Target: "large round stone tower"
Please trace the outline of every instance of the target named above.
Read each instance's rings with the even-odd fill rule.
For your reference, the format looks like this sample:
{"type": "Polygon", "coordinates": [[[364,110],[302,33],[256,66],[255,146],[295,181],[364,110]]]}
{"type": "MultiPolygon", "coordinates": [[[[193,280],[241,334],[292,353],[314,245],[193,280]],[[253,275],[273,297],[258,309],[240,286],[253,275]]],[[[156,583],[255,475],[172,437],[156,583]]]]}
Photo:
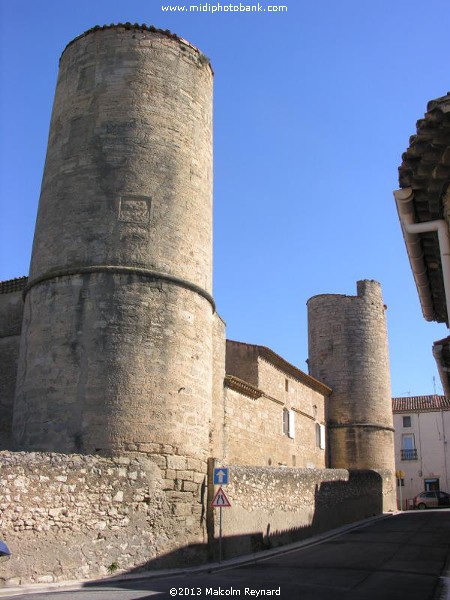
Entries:
{"type": "Polygon", "coordinates": [[[62,54],[52,117],[28,286],[25,292],[24,322],[13,424],[16,448],[114,455],[129,451],[158,452],[185,457],[178,468],[183,468],[188,458],[205,460],[207,456],[212,394],[212,327],[214,312],[212,285],[212,70],[206,57],[188,42],[171,34],[146,27],[112,26],[93,29],[71,42],[62,54]]]}
{"type": "Polygon", "coordinates": [[[357,296],[327,294],[315,296],[308,301],[309,359],[310,374],[330,386],[333,391],[328,403],[327,414],[329,466],[333,468],[376,469],[394,470],[394,445],[385,307],[383,303],[380,284],[375,281],[364,280],[357,282],[357,296]]]}

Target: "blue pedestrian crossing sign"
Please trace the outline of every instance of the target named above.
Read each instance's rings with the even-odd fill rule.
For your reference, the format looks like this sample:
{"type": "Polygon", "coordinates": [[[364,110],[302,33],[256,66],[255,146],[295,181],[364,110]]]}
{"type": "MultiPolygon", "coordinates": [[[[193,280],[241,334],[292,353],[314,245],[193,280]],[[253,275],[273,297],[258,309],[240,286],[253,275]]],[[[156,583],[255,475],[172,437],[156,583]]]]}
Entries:
{"type": "Polygon", "coordinates": [[[229,471],[228,468],[222,467],[218,467],[220,468],[214,468],[213,481],[214,484],[221,485],[227,485],[228,483],[228,475],[229,471]]]}

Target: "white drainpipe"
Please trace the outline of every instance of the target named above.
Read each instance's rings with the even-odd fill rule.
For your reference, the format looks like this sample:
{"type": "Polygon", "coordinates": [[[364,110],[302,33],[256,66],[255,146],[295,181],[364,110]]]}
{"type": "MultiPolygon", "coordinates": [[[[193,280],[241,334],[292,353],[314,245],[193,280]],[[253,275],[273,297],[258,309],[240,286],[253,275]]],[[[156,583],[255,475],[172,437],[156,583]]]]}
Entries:
{"type": "Polygon", "coordinates": [[[447,324],[450,317],[450,243],[448,226],[445,220],[438,220],[421,223],[415,223],[412,202],[414,195],[412,188],[406,188],[395,191],[394,195],[411,266],[418,291],[424,317],[427,321],[432,321],[434,315],[433,304],[426,269],[420,246],[420,238],[417,234],[436,231],[438,236],[446,301],[447,317],[447,324]]]}

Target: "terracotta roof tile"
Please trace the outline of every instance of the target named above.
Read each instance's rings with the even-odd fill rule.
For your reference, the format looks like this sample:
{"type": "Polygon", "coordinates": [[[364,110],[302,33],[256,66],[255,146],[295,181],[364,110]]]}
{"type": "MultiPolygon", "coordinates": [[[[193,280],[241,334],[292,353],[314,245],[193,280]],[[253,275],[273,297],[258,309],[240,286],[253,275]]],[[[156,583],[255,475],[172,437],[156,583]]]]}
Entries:
{"type": "MultiPolygon", "coordinates": [[[[401,188],[411,188],[415,194],[413,202],[416,222],[422,222],[443,219],[443,197],[447,190],[450,177],[450,92],[449,94],[428,102],[426,115],[417,121],[416,128],[416,134],[410,137],[409,146],[402,156],[402,163],[399,169],[399,183],[401,188]]],[[[427,232],[420,235],[421,247],[428,275],[429,285],[434,307],[434,320],[438,322],[447,322],[447,315],[440,254],[436,232],[427,232]]]]}
{"type": "Polygon", "coordinates": [[[450,399],[440,395],[428,395],[424,396],[417,396],[392,398],[393,413],[408,412],[428,412],[442,410],[450,410],[450,399]]]}

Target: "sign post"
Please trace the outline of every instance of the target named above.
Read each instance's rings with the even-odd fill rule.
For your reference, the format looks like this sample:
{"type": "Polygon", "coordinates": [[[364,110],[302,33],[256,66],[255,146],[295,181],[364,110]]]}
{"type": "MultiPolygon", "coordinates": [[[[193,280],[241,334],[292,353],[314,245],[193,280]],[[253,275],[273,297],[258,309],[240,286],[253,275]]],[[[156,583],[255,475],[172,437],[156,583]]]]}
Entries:
{"type": "Polygon", "coordinates": [[[401,512],[403,509],[402,488],[402,481],[405,475],[404,471],[398,470],[397,470],[395,474],[396,474],[397,483],[399,490],[400,510],[401,512]]]}
{"type": "Polygon", "coordinates": [[[222,485],[228,485],[228,468],[214,468],[214,484],[218,484],[219,488],[215,494],[211,504],[212,508],[219,508],[219,563],[221,563],[222,557],[222,508],[231,507],[231,504],[224,491],[222,485]]]}

